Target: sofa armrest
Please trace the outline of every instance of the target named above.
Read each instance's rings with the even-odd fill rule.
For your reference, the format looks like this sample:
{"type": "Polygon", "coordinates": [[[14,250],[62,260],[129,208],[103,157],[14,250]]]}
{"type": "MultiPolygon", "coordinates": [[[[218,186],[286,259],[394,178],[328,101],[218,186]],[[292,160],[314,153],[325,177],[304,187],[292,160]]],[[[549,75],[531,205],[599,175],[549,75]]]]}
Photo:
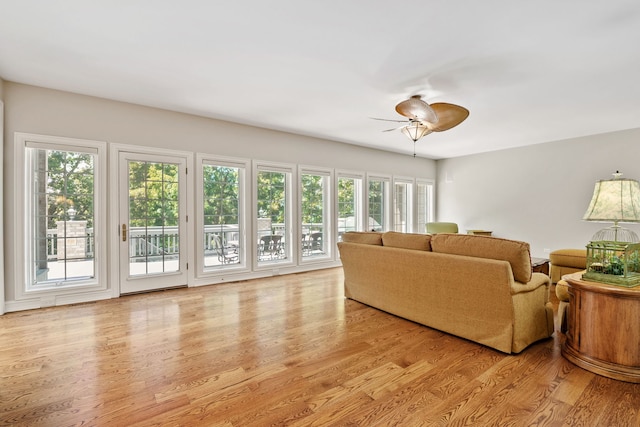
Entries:
{"type": "Polygon", "coordinates": [[[532,277],[530,281],[526,283],[524,283],[513,281],[511,285],[511,294],[513,295],[521,293],[529,292],[543,286],[549,287],[551,283],[550,277],[542,273],[532,273],[532,277]]]}

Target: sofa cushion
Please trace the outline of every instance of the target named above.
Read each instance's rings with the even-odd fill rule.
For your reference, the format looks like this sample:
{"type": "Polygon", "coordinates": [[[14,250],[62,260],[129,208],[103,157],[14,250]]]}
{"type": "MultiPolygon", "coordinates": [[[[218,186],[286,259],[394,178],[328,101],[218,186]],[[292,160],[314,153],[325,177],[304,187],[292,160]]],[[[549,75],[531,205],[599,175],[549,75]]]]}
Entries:
{"type": "Polygon", "coordinates": [[[342,241],[344,242],[366,244],[382,246],[382,233],[378,232],[347,232],[342,235],[342,241]]]}
{"type": "Polygon", "coordinates": [[[508,261],[510,263],[514,278],[518,282],[526,283],[530,281],[532,276],[532,272],[530,252],[530,247],[528,243],[519,241],[486,236],[457,234],[437,234],[432,236],[431,241],[431,247],[433,252],[453,254],[508,261]]]}
{"type": "Polygon", "coordinates": [[[405,233],[390,231],[382,234],[382,240],[383,246],[402,248],[427,251],[431,251],[431,244],[430,246],[431,235],[412,233],[405,233]]]}
{"type": "Polygon", "coordinates": [[[580,269],[586,269],[586,249],[557,249],[559,250],[552,251],[549,255],[550,262],[552,265],[570,267],[580,269]]]}

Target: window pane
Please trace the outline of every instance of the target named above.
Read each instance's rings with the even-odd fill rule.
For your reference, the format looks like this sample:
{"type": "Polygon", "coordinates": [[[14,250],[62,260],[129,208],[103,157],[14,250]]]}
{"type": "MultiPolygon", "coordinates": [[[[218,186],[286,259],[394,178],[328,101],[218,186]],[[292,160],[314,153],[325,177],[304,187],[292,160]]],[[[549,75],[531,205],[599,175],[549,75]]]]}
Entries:
{"type": "Polygon", "coordinates": [[[326,255],[326,205],[327,194],[326,193],[328,177],[319,175],[305,174],[301,174],[301,185],[302,201],[301,205],[302,229],[302,256],[306,258],[326,255]]]}
{"type": "Polygon", "coordinates": [[[367,230],[374,231],[385,231],[386,220],[385,209],[388,202],[388,182],[384,180],[379,180],[373,179],[369,181],[368,198],[369,215],[367,227],[367,230]]]}
{"type": "Polygon", "coordinates": [[[411,214],[412,202],[411,198],[412,190],[412,183],[405,183],[399,182],[394,184],[394,225],[393,230],[399,232],[408,232],[412,231],[411,224],[412,219],[411,214]]]}
{"type": "Polygon", "coordinates": [[[360,218],[361,215],[359,202],[360,198],[361,179],[355,178],[348,178],[344,177],[338,179],[338,241],[342,241],[342,236],[345,232],[352,231],[361,231],[360,218]]]}
{"type": "Polygon", "coordinates": [[[28,220],[29,225],[28,235],[30,240],[28,257],[29,273],[28,286],[67,286],[77,280],[95,278],[94,250],[93,245],[95,241],[93,233],[94,219],[94,191],[95,185],[94,165],[96,158],[95,154],[40,148],[26,148],[27,169],[32,183],[29,196],[31,209],[28,220]]]}
{"type": "Polygon", "coordinates": [[[416,224],[418,233],[426,233],[426,224],[431,220],[430,217],[432,197],[432,184],[428,183],[417,183],[416,199],[417,207],[417,219],[416,224]]]}
{"type": "Polygon", "coordinates": [[[179,218],[178,165],[158,162],[128,161],[129,173],[129,272],[131,276],[178,271],[180,251],[179,242],[179,218]]]}
{"type": "Polygon", "coordinates": [[[262,170],[257,173],[257,207],[258,211],[257,228],[257,239],[258,243],[257,252],[258,262],[280,261],[288,258],[289,249],[285,237],[288,233],[287,214],[288,206],[287,183],[288,173],[262,170]]]}
{"type": "Polygon", "coordinates": [[[240,262],[241,247],[239,223],[240,201],[240,187],[241,169],[234,167],[203,165],[203,169],[204,245],[204,268],[223,268],[229,266],[237,266],[240,262]]]}

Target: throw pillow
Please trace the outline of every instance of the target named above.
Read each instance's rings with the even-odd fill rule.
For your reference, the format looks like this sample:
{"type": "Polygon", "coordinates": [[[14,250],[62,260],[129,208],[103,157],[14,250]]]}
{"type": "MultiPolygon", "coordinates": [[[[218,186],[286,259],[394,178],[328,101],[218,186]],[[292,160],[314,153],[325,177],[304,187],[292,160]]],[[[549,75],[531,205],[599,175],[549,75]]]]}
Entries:
{"type": "Polygon", "coordinates": [[[492,259],[504,260],[509,262],[511,266],[514,278],[518,282],[526,283],[530,281],[532,276],[532,272],[530,252],[530,245],[524,242],[487,236],[456,234],[437,234],[432,236],[431,241],[432,251],[436,252],[492,259]]]}
{"type": "Polygon", "coordinates": [[[344,242],[366,244],[382,246],[382,233],[378,232],[347,232],[342,235],[342,241],[344,242]]]}
{"type": "Polygon", "coordinates": [[[430,246],[431,235],[412,233],[403,233],[390,231],[382,234],[382,240],[383,246],[402,248],[426,251],[431,251],[431,244],[430,246]]]}

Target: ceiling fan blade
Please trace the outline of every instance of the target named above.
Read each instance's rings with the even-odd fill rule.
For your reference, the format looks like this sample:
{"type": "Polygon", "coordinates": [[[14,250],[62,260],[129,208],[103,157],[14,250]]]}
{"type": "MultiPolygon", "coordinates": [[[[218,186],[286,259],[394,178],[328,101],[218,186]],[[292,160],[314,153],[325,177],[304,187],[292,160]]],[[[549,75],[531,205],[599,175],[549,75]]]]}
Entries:
{"type": "Polygon", "coordinates": [[[407,117],[410,119],[432,122],[432,123],[437,121],[437,114],[428,103],[422,100],[420,95],[415,95],[410,98],[397,104],[395,108],[400,115],[407,117]]]}
{"type": "Polygon", "coordinates": [[[410,121],[406,120],[403,120],[387,119],[380,118],[370,117],[370,119],[382,121],[394,122],[399,123],[407,123],[410,121]]]}
{"type": "Polygon", "coordinates": [[[399,130],[407,126],[405,125],[403,125],[401,126],[389,129],[383,130],[381,131],[383,132],[387,132],[399,130]]]}
{"type": "Polygon", "coordinates": [[[430,129],[436,132],[440,132],[448,130],[456,126],[465,120],[469,115],[469,111],[465,108],[454,104],[444,103],[435,103],[430,106],[435,112],[438,118],[437,122],[435,124],[431,123],[425,123],[430,129]]]}

